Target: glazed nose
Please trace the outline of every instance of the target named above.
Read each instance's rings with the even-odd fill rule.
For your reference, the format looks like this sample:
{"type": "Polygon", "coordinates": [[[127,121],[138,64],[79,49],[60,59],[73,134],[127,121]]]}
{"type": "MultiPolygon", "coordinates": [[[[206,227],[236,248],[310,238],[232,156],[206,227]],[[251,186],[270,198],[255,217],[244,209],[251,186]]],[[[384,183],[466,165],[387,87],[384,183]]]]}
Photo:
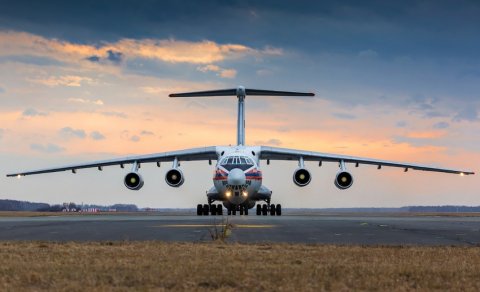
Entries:
{"type": "Polygon", "coordinates": [[[227,181],[229,185],[245,185],[246,181],[245,174],[241,169],[237,168],[231,170],[228,175],[227,181]]]}

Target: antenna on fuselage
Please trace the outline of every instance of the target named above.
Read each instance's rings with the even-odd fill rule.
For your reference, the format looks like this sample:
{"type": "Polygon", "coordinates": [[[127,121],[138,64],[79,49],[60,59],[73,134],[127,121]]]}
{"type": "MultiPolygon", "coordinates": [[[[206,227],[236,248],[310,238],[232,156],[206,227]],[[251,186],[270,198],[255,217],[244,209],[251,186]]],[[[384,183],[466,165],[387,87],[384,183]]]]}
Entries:
{"type": "Polygon", "coordinates": [[[254,89],[249,89],[242,86],[238,86],[237,88],[230,89],[203,91],[182,93],[178,93],[170,94],[169,97],[197,97],[220,96],[237,96],[238,100],[237,129],[237,145],[245,145],[245,108],[244,103],[246,95],[267,96],[301,96],[312,97],[316,95],[313,93],[298,92],[282,91],[264,90],[254,89]]]}

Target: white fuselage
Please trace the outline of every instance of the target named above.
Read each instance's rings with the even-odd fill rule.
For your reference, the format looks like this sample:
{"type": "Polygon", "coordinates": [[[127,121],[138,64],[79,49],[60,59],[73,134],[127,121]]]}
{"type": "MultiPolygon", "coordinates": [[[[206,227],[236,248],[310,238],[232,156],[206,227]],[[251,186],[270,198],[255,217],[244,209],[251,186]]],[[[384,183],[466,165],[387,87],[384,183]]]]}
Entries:
{"type": "Polygon", "coordinates": [[[213,180],[214,186],[217,191],[220,198],[235,205],[243,204],[247,201],[252,200],[256,200],[257,193],[262,185],[262,173],[259,166],[258,151],[258,147],[232,146],[234,147],[226,147],[220,151],[220,157],[217,162],[215,169],[213,180]]]}

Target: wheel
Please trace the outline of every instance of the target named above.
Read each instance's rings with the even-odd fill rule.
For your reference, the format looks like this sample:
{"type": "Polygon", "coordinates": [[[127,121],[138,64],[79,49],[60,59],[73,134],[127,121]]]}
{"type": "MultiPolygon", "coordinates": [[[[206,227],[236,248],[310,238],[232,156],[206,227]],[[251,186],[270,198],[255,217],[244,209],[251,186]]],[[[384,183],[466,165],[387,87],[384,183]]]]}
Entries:
{"type": "Polygon", "coordinates": [[[234,215],[235,217],[236,213],[236,207],[232,209],[232,215],[234,215]]]}
{"type": "Polygon", "coordinates": [[[261,215],[262,211],[262,206],[259,204],[257,204],[256,216],[257,215],[261,215]]]}
{"type": "Polygon", "coordinates": [[[270,215],[273,216],[276,214],[276,209],[274,204],[271,204],[270,207],[270,215]]]}
{"type": "Polygon", "coordinates": [[[277,204],[276,207],[276,214],[277,216],[281,216],[282,214],[282,209],[281,204],[277,204]]]}
{"type": "Polygon", "coordinates": [[[248,207],[245,206],[244,211],[244,215],[248,215],[248,207]]]}
{"type": "Polygon", "coordinates": [[[268,212],[267,207],[267,205],[265,204],[263,204],[262,209],[262,215],[265,216],[266,216],[268,212]]]}
{"type": "Polygon", "coordinates": [[[233,210],[229,209],[227,211],[227,215],[231,215],[232,211],[233,210]]]}
{"type": "Polygon", "coordinates": [[[216,208],[216,206],[214,205],[210,205],[209,207],[211,215],[213,216],[217,215],[216,208]]]}
{"type": "Polygon", "coordinates": [[[217,211],[216,209],[217,215],[223,215],[223,208],[221,204],[218,204],[217,207],[217,211]]]}
{"type": "Polygon", "coordinates": [[[239,214],[242,215],[244,215],[244,206],[240,206],[239,214]]]}
{"type": "Polygon", "coordinates": [[[204,204],[203,207],[203,215],[208,216],[209,214],[209,206],[208,204],[204,204]]]}
{"type": "Polygon", "coordinates": [[[203,215],[203,206],[200,204],[198,204],[197,207],[197,215],[199,216],[203,215]]]}

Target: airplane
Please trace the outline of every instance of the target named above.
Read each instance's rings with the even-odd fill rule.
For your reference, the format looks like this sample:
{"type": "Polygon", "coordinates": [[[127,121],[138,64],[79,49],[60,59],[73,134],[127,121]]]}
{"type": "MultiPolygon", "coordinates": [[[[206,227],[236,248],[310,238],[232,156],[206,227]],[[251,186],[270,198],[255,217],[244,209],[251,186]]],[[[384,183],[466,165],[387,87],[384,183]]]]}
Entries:
{"type": "Polygon", "coordinates": [[[7,174],[7,177],[21,177],[30,175],[66,171],[76,173],[78,169],[93,168],[100,170],[106,166],[118,165],[122,168],[131,164],[131,169],[124,178],[124,185],[131,190],[139,190],[144,186],[144,181],[138,170],[142,163],[156,163],[159,168],[161,162],[172,162],[171,168],[166,172],[165,181],[171,187],[180,187],[184,182],[185,178],[180,166],[180,162],[189,161],[208,161],[210,166],[215,159],[216,163],[213,179],[213,185],[206,193],[208,204],[197,204],[197,215],[223,215],[223,206],[227,209],[227,215],[236,215],[237,211],[242,215],[248,215],[250,209],[256,208],[256,214],[265,216],[269,214],[273,216],[282,216],[282,204],[271,204],[272,191],[261,183],[263,174],[260,167],[260,161],[266,161],[267,165],[272,160],[283,160],[298,161],[298,166],[293,173],[293,183],[300,187],[306,187],[311,181],[312,177],[310,172],[305,166],[305,161],[315,161],[321,166],[323,162],[331,162],[338,163],[339,170],[334,179],[334,184],[338,189],[343,190],[350,188],[353,183],[353,176],[347,169],[347,164],[354,164],[357,168],[360,164],[375,165],[379,170],[383,167],[393,167],[402,168],[406,173],[409,169],[416,170],[447,173],[463,175],[474,175],[473,171],[468,171],[433,167],[429,166],[333,154],[264,146],[247,146],[245,142],[245,100],[247,96],[293,96],[314,97],[313,93],[251,89],[241,86],[231,89],[216,90],[169,94],[169,97],[176,98],[185,97],[236,96],[238,100],[237,131],[237,144],[233,146],[214,146],[135,156],[85,163],[7,174]],[[223,204],[213,204],[219,201],[223,204]]]}

